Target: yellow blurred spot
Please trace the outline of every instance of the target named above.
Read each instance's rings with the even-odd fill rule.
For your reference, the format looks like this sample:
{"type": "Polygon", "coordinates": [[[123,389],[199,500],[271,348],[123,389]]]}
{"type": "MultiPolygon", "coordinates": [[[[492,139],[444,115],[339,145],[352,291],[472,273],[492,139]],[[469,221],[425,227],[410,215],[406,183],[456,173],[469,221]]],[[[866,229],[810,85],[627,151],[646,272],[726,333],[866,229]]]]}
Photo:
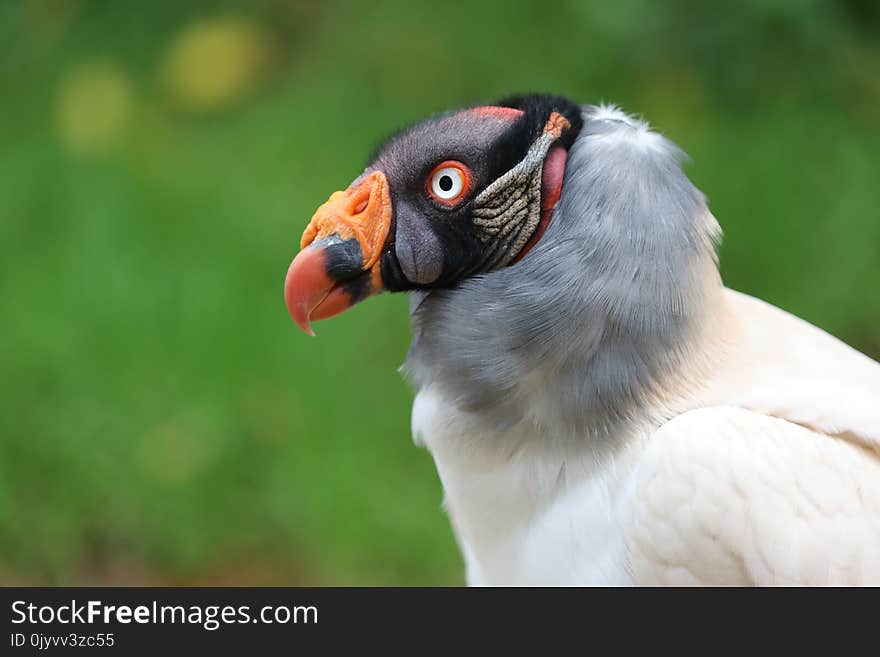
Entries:
{"type": "Polygon", "coordinates": [[[75,154],[88,155],[104,153],[118,146],[125,135],[130,122],[133,106],[131,87],[123,71],[113,62],[105,60],[96,60],[80,64],[61,80],[57,109],[57,128],[62,141],[75,154]]]}
{"type": "Polygon", "coordinates": [[[261,27],[244,19],[232,17],[211,19],[193,24],[184,29],[171,44],[164,64],[164,77],[171,95],[184,106],[193,110],[209,110],[219,108],[237,100],[251,90],[264,74],[270,59],[271,39],[261,27]]]}

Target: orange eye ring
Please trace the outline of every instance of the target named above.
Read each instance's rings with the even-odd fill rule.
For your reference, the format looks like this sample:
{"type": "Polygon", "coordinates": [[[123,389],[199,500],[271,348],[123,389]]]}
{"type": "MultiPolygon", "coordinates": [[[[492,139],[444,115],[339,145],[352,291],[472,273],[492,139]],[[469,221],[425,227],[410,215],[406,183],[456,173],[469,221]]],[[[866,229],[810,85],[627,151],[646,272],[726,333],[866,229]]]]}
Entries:
{"type": "Polygon", "coordinates": [[[436,202],[447,207],[452,207],[458,204],[471,190],[473,186],[473,176],[469,168],[461,162],[452,160],[446,160],[435,166],[427,177],[425,185],[427,194],[436,202]]]}

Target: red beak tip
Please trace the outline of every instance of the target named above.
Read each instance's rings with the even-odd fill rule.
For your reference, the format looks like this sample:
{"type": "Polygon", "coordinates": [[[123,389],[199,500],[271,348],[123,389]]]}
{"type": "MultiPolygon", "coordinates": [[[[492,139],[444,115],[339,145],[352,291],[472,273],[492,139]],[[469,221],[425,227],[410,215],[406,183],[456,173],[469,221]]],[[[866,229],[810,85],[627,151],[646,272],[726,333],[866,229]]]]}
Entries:
{"type": "Polygon", "coordinates": [[[311,325],[311,309],[307,307],[307,304],[302,302],[295,302],[288,305],[289,314],[297,326],[305,333],[310,336],[316,336],[311,325]]]}
{"type": "Polygon", "coordinates": [[[289,267],[285,280],[284,291],[285,302],[290,316],[299,328],[307,335],[314,336],[315,334],[311,326],[311,315],[315,308],[326,296],[330,283],[323,268],[323,256],[320,251],[305,249],[298,254],[289,267]]]}

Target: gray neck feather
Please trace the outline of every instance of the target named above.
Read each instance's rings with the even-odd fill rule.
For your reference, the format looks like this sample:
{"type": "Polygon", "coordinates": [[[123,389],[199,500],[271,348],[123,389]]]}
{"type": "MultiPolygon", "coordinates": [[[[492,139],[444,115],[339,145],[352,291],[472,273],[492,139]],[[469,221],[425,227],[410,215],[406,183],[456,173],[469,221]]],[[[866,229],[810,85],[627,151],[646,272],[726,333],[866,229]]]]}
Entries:
{"type": "Polygon", "coordinates": [[[584,127],[569,152],[561,197],[545,235],[524,259],[511,266],[465,280],[453,289],[411,294],[411,315],[414,337],[404,370],[417,389],[436,384],[463,409],[478,414],[500,429],[528,422],[545,433],[587,436],[610,431],[662,396],[663,388],[677,386],[686,359],[692,355],[713,295],[720,289],[715,250],[720,231],[701,194],[680,170],[681,151],[670,142],[615,108],[584,106],[584,127]]]}

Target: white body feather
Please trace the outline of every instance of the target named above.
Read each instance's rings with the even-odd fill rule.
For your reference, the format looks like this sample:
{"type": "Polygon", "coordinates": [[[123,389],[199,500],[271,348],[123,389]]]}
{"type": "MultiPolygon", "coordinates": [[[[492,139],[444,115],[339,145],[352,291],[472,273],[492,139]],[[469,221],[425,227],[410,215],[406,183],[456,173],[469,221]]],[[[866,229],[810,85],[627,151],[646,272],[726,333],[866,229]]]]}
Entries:
{"type": "MultiPolygon", "coordinates": [[[[594,441],[561,441],[542,435],[539,423],[512,429],[521,436],[500,436],[476,414],[463,412],[439,386],[423,387],[413,408],[413,435],[432,452],[445,492],[445,504],[465,558],[468,582],[473,585],[670,584],[880,584],[880,365],[820,330],[776,308],[742,294],[724,290],[714,326],[719,330],[697,356],[704,365],[673,399],[634,420],[598,448],[594,441]],[[505,452],[498,445],[516,445],[505,452]]],[[[540,410],[541,395],[553,393],[536,386],[533,403],[540,410]]]]}

